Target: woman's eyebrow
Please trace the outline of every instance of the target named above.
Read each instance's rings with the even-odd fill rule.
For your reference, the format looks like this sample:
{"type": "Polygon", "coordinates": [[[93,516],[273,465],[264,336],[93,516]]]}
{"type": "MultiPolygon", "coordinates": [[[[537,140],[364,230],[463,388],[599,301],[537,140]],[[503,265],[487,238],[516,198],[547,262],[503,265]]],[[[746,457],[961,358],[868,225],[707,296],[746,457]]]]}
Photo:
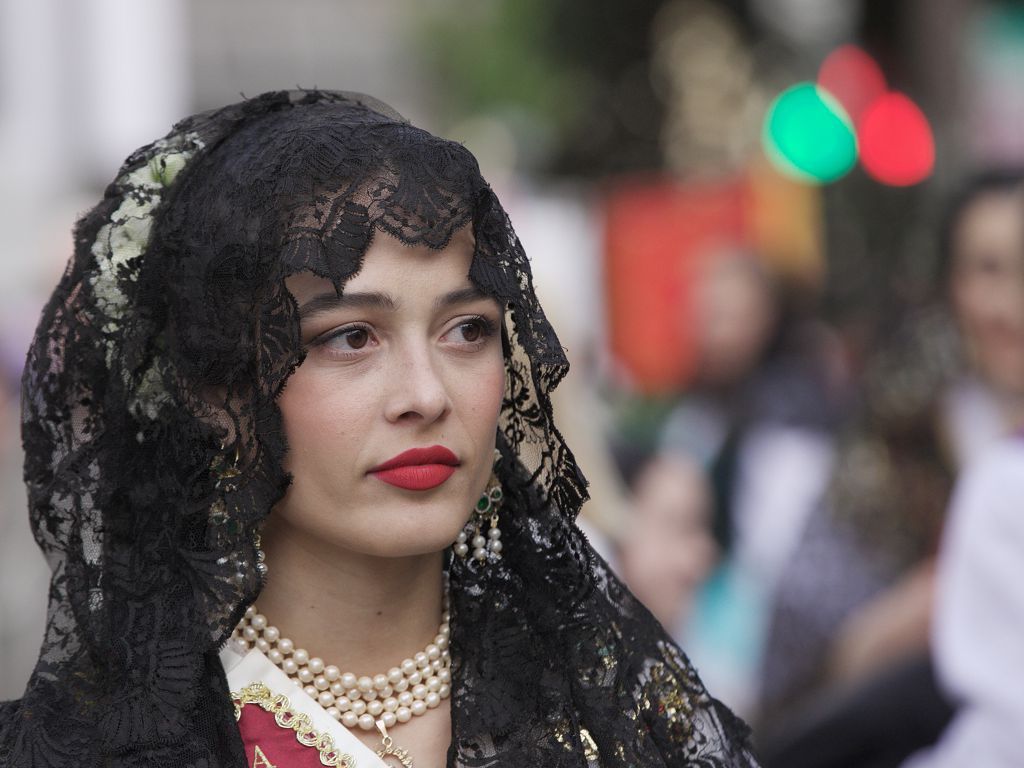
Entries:
{"type": "Polygon", "coordinates": [[[314,297],[300,306],[299,311],[299,320],[307,320],[316,315],[341,308],[354,307],[364,308],[371,307],[392,310],[396,309],[396,302],[389,294],[378,292],[367,292],[345,293],[339,296],[336,292],[325,292],[314,297]]]}
{"type": "Polygon", "coordinates": [[[476,286],[472,286],[455,290],[438,297],[434,302],[435,308],[442,308],[484,299],[490,299],[491,297],[476,286]]]}
{"type": "MultiPolygon", "coordinates": [[[[333,290],[316,295],[299,307],[299,320],[307,320],[314,316],[342,308],[378,308],[395,311],[398,303],[389,294],[381,292],[366,292],[344,293],[339,296],[333,290]]],[[[451,291],[436,298],[434,302],[435,307],[440,308],[491,298],[476,286],[472,286],[451,291]]]]}

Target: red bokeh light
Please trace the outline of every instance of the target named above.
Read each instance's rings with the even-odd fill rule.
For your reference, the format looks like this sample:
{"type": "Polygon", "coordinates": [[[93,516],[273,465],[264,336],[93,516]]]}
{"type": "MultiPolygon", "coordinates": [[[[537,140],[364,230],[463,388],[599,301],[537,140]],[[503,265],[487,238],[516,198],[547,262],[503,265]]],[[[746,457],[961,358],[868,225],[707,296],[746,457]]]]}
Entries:
{"type": "Polygon", "coordinates": [[[862,164],[867,173],[881,183],[896,186],[908,186],[921,182],[931,174],[935,159],[934,141],[931,128],[925,116],[913,101],[903,94],[890,92],[876,99],[864,112],[857,126],[862,164]]]}
{"type": "Polygon", "coordinates": [[[817,84],[837,99],[852,119],[854,126],[858,124],[866,109],[887,91],[886,79],[881,69],[872,57],[859,47],[847,43],[837,48],[826,57],[819,70],[817,84]]]}

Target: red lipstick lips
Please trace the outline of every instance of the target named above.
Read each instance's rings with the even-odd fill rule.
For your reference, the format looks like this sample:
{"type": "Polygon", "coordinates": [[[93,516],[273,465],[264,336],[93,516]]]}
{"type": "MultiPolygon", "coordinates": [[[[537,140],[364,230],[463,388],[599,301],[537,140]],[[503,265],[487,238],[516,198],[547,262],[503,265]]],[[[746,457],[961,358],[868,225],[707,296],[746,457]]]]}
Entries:
{"type": "Polygon", "coordinates": [[[429,490],[442,484],[452,475],[459,464],[458,458],[448,449],[439,445],[423,448],[415,448],[405,451],[372,469],[368,472],[387,484],[408,490],[429,490]]]}

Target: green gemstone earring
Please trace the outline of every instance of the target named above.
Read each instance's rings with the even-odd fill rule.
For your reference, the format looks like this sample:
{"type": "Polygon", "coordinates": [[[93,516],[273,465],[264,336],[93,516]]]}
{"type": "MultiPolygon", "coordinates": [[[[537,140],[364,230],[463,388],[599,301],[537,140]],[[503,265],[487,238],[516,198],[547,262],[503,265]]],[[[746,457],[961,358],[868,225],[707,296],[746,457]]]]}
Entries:
{"type": "MultiPolygon", "coordinates": [[[[464,559],[469,556],[472,548],[472,558],[482,562],[490,557],[495,560],[500,559],[503,546],[501,540],[501,532],[498,526],[500,505],[503,499],[503,490],[495,474],[492,473],[491,482],[477,501],[470,519],[459,534],[453,547],[455,554],[464,559]],[[484,536],[483,530],[489,519],[489,526],[484,536]]],[[[500,458],[500,452],[495,448],[495,465],[500,458]]]]}

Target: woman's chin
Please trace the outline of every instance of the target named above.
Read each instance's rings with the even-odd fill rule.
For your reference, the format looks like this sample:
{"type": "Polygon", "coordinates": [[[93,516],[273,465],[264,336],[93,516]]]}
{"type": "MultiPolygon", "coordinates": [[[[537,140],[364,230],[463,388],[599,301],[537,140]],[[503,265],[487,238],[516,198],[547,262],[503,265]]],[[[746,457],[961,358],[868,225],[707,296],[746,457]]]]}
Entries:
{"type": "Polygon", "coordinates": [[[398,558],[415,557],[439,553],[452,545],[462,526],[449,530],[450,526],[429,525],[388,526],[383,524],[380,531],[376,535],[359,542],[339,542],[340,546],[346,549],[355,550],[372,557],[389,558],[398,558]]]}

